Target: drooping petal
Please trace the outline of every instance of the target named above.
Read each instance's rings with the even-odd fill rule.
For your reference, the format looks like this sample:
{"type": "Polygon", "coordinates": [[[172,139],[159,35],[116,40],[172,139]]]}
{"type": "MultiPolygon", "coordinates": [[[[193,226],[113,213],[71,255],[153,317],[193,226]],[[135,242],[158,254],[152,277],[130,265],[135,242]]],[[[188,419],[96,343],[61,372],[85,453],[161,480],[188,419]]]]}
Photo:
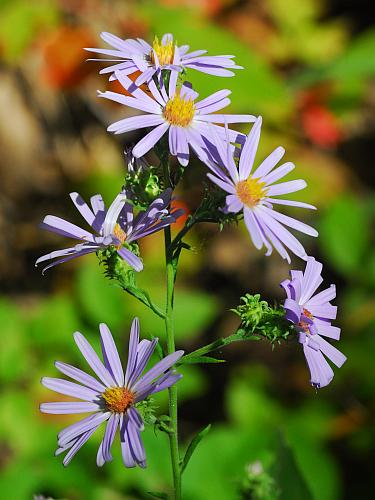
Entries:
{"type": "Polygon", "coordinates": [[[332,380],[334,375],[333,371],[324,357],[320,351],[316,351],[304,344],[303,348],[306,360],[310,371],[311,379],[311,384],[318,388],[322,388],[328,385],[332,380]]]}
{"type": "Polygon", "coordinates": [[[318,232],[314,228],[293,218],[280,213],[265,206],[264,205],[262,210],[267,212],[271,217],[277,220],[283,224],[311,236],[318,237],[318,232]]]}
{"type": "Polygon", "coordinates": [[[79,421],[72,424],[61,431],[58,435],[58,445],[62,447],[66,446],[69,442],[86,432],[95,427],[96,428],[103,422],[111,416],[110,412],[102,412],[98,413],[95,413],[79,421]]]}
{"type": "Polygon", "coordinates": [[[123,248],[117,249],[117,252],[135,271],[139,272],[143,270],[143,264],[140,258],[137,256],[132,252],[126,248],[122,247],[123,248]]]}
{"type": "Polygon", "coordinates": [[[239,199],[237,195],[231,194],[227,196],[226,197],[226,204],[228,212],[237,213],[242,210],[244,206],[242,202],[239,199]]]}
{"type": "Polygon", "coordinates": [[[128,468],[132,468],[137,465],[134,457],[132,453],[130,445],[130,441],[127,432],[127,428],[129,419],[124,417],[121,424],[120,429],[120,439],[121,443],[122,457],[124,465],[128,468]]]}
{"type": "Polygon", "coordinates": [[[267,212],[262,209],[265,208],[259,205],[255,210],[256,215],[260,217],[271,231],[279,238],[282,243],[286,246],[296,255],[303,259],[307,258],[306,253],[302,245],[295,237],[267,212]]]}
{"type": "Polygon", "coordinates": [[[97,456],[97,465],[102,466],[106,462],[112,461],[111,449],[114,439],[119,423],[120,419],[120,415],[115,413],[111,415],[108,421],[105,431],[104,436],[99,448],[97,456]]]}
{"type": "Polygon", "coordinates": [[[259,250],[263,245],[263,241],[258,224],[256,220],[252,210],[245,206],[244,209],[244,217],[245,223],[253,243],[255,247],[259,250]]]}
{"type": "Polygon", "coordinates": [[[126,433],[129,441],[132,453],[134,457],[138,464],[144,467],[145,462],[146,458],[145,450],[140,436],[140,432],[138,428],[134,425],[132,420],[130,418],[126,429],[126,433]]]}
{"type": "Polygon", "coordinates": [[[169,127],[169,123],[163,123],[155,128],[136,144],[132,151],[134,156],[139,158],[145,154],[157,143],[167,130],[169,127]]]}
{"type": "MultiPolygon", "coordinates": [[[[90,247],[83,247],[83,249],[78,251],[72,252],[72,254],[60,259],[58,259],[44,267],[42,271],[43,276],[47,270],[57,265],[71,260],[81,256],[96,252],[100,247],[99,245],[88,246],[90,247]]],[[[35,265],[37,266],[41,261],[49,260],[51,255],[57,256],[53,251],[51,254],[44,255],[37,260],[35,265]]]]}
{"type": "Polygon", "coordinates": [[[298,303],[294,300],[289,298],[287,298],[284,303],[284,307],[286,311],[286,319],[296,324],[300,323],[301,313],[301,308],[298,303]]]}
{"type": "Polygon", "coordinates": [[[138,411],[134,407],[130,407],[132,408],[129,408],[128,413],[129,418],[134,426],[140,431],[143,431],[144,429],[144,424],[142,419],[138,411]]]}
{"type": "Polygon", "coordinates": [[[70,463],[72,459],[79,450],[88,440],[98,427],[94,427],[94,428],[88,431],[80,437],[72,447],[63,460],[63,464],[65,467],[70,463]]]}

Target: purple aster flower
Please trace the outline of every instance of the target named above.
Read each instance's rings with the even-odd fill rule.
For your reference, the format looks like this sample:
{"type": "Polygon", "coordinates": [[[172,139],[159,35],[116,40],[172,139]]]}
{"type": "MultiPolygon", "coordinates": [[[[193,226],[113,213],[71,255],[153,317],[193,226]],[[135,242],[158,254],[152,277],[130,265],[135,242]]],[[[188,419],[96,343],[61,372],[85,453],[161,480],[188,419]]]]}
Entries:
{"type": "Polygon", "coordinates": [[[100,35],[104,41],[114,48],[112,49],[86,48],[85,50],[108,56],[110,59],[91,59],[95,61],[113,62],[114,64],[101,70],[100,74],[112,73],[111,79],[117,79],[116,71],[120,71],[125,75],[142,72],[135,82],[137,86],[149,80],[156,74],[160,74],[160,70],[174,70],[181,71],[188,68],[197,70],[211,75],[227,77],[234,76],[233,69],[243,69],[235,64],[233,60],[234,56],[230,55],[206,56],[207,50],[198,50],[189,53],[189,45],[178,47],[174,42],[172,34],[165,34],[160,41],[156,36],[152,45],[141,39],[128,39],[124,40],[110,33],[104,32],[100,35]]]}
{"type": "MultiPolygon", "coordinates": [[[[126,76],[121,72],[116,72],[116,76],[122,85],[132,96],[107,91],[98,95],[100,96],[148,113],[123,119],[112,124],[108,127],[108,131],[118,134],[144,128],[153,128],[142,140],[137,143],[132,152],[135,157],[140,157],[147,153],[169,130],[169,145],[170,153],[178,158],[181,165],[186,166],[189,161],[189,144],[196,150],[200,147],[203,137],[210,138],[214,129],[222,140],[226,139],[225,128],[215,125],[219,123],[247,123],[255,121],[255,117],[251,115],[234,115],[212,114],[230,104],[228,96],[231,92],[227,90],[221,90],[198,102],[195,102],[199,94],[193,90],[188,82],[184,83],[181,88],[176,88],[178,73],[172,70],[169,83],[168,94],[161,80],[159,90],[154,81],[150,80],[148,84],[152,97],[148,95],[139,88],[126,76]]],[[[232,142],[240,142],[245,136],[230,129],[227,133],[232,142]]]]}
{"type": "Polygon", "coordinates": [[[311,236],[318,236],[317,230],[293,218],[280,213],[274,209],[273,205],[286,205],[314,209],[314,206],[301,202],[275,198],[277,196],[293,193],[306,187],[306,181],[298,180],[276,183],[295,168],[293,163],[287,162],[276,168],[275,167],[285,152],[284,148],[278,147],[253,171],[254,161],[260,137],[262,118],[258,117],[242,148],[234,150],[227,138],[226,145],[213,131],[205,146],[198,154],[213,172],[208,174],[209,178],[227,193],[225,211],[235,213],[243,211],[244,220],[252,240],[256,248],[261,249],[264,245],[267,250],[266,255],[270,255],[274,247],[283,258],[290,262],[290,258],[286,248],[290,249],[293,253],[302,258],[307,260],[307,255],[301,243],[284,226],[290,227],[311,236]]]}
{"type": "Polygon", "coordinates": [[[129,195],[125,191],[118,194],[115,199],[107,210],[101,195],[97,194],[91,198],[91,208],[77,192],[69,193],[72,201],[85,220],[89,224],[96,234],[92,233],[56,216],[47,215],[42,222],[41,227],[55,233],[82,241],[81,243],[69,248],[52,252],[41,257],[36,261],[36,265],[54,259],[58,259],[43,268],[43,273],[49,268],[77,257],[98,251],[103,248],[112,247],[116,248],[118,254],[132,267],[137,271],[141,271],[143,267],[142,261],[128,248],[124,246],[155,232],[173,223],[182,214],[182,210],[173,210],[169,212],[167,208],[171,200],[172,189],[168,188],[143,211],[134,218],[133,206],[129,201],[129,195]]]}
{"type": "Polygon", "coordinates": [[[321,276],[322,264],[318,262],[312,257],[308,257],[305,272],[294,270],[290,272],[291,278],[280,283],[287,295],[284,305],[286,312],[286,318],[294,324],[299,334],[299,341],[302,345],[311,376],[311,384],[318,388],[324,387],[330,383],[334,375],[333,371],[325,357],[334,363],[337,367],[341,367],[346,360],[344,355],[321,336],[336,340],[340,339],[340,328],[331,325],[331,320],[336,319],[337,307],[330,303],[336,296],[335,284],[317,294],[314,294],[323,281],[321,276]]]}
{"type": "Polygon", "coordinates": [[[76,382],[71,382],[63,379],[46,377],[42,378],[42,385],[60,394],[82,400],[75,402],[57,402],[41,403],[40,412],[54,414],[68,414],[91,413],[90,415],[62,430],[58,435],[58,448],[55,455],[67,452],[63,461],[64,466],[68,465],[77,452],[103,422],[106,422],[106,428],[97,455],[97,465],[101,466],[112,460],[111,447],[118,428],[119,432],[123,462],[126,467],[146,467],[146,457],[140,434],[144,427],[143,420],[137,408],[137,404],[154,394],[170,387],[183,376],[170,369],[181,357],[184,351],[177,351],[165,357],[144,374],[142,375],[159,339],[139,341],[139,320],[135,318],[131,326],[127,367],[124,372],[114,340],[107,325],[100,324],[101,345],[103,357],[103,362],[82,334],[76,331],[74,339],[79,349],[96,377],[66,363],[55,362],[56,369],[76,382]]]}

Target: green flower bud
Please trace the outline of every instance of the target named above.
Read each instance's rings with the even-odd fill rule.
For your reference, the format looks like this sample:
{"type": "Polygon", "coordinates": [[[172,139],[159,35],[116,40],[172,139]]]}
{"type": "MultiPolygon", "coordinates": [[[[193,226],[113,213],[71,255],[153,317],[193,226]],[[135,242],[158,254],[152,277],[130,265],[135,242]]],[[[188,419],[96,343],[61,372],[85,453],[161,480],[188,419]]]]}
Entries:
{"type": "Polygon", "coordinates": [[[254,335],[264,337],[272,343],[276,341],[287,340],[291,334],[295,335],[295,331],[293,325],[285,318],[285,309],[281,306],[271,307],[267,301],[261,299],[259,294],[253,295],[247,294],[241,298],[242,303],[234,309],[231,310],[241,318],[241,324],[240,329],[243,329],[245,335],[250,337],[254,335]]]}

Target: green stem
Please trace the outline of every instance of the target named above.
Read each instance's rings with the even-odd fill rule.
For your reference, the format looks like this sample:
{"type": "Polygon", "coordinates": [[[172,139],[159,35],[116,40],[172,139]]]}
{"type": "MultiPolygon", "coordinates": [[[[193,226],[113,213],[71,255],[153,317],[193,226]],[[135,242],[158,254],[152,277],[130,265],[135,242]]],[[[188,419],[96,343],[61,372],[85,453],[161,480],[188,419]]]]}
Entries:
{"type": "Polygon", "coordinates": [[[152,310],[155,314],[159,316],[160,318],[165,319],[165,314],[159,307],[154,304],[153,303],[148,293],[143,290],[136,287],[129,286],[124,284],[123,289],[135,298],[152,310]]]}
{"type": "Polygon", "coordinates": [[[234,342],[248,340],[250,340],[244,336],[246,335],[242,329],[239,329],[238,331],[231,335],[227,337],[219,339],[190,353],[186,355],[181,359],[179,363],[183,364],[185,360],[186,361],[192,358],[202,356],[225,346],[234,342]]]}
{"type": "MultiPolygon", "coordinates": [[[[171,249],[171,234],[170,227],[164,228],[165,242],[166,268],[167,291],[166,302],[165,323],[167,343],[167,353],[170,354],[175,351],[173,309],[175,274],[173,264],[173,255],[171,249]]],[[[177,413],[178,408],[177,401],[177,386],[175,383],[169,390],[169,411],[171,432],[169,433],[170,453],[172,466],[173,480],[173,500],[181,500],[181,479],[179,463],[180,462],[178,442],[177,413]]]]}

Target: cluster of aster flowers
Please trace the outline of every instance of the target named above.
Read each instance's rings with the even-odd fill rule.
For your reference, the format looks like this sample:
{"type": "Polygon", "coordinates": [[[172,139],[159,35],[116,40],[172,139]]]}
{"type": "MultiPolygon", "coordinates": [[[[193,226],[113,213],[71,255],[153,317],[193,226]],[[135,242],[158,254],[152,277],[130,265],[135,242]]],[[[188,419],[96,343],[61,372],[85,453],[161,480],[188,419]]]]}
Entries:
{"type": "MultiPolygon", "coordinates": [[[[284,147],[275,148],[261,163],[254,165],[261,134],[262,117],[249,114],[221,114],[222,110],[230,104],[230,91],[224,89],[202,99],[184,75],[192,69],[220,77],[234,76],[233,70],[242,68],[234,63],[232,55],[207,56],[205,50],[189,51],[189,45],[177,46],[172,35],[168,34],[150,44],[142,39],[121,39],[111,33],[102,33],[101,37],[112,48],[91,48],[85,49],[107,57],[93,60],[111,62],[99,72],[118,82],[124,92],[99,92],[99,97],[114,101],[137,112],[134,116],[126,116],[108,126],[108,131],[118,135],[146,128],[145,136],[126,153],[128,171],[125,184],[107,209],[100,193],[92,196],[89,204],[76,192],[69,195],[90,229],[84,229],[59,217],[47,215],[42,222],[42,228],[78,241],[74,246],[51,252],[39,258],[35,264],[47,263],[43,270],[87,254],[110,251],[132,271],[142,272],[143,265],[138,246],[138,240],[172,225],[182,214],[181,210],[171,208],[174,185],[170,178],[161,180],[163,169],[150,166],[143,156],[154,148],[162,162],[169,154],[176,158],[182,172],[189,163],[191,151],[203,162],[214,188],[222,193],[224,204],[216,206],[217,213],[230,214],[236,219],[243,219],[253,245],[260,250],[263,246],[268,257],[274,250],[290,264],[290,252],[306,262],[306,271],[292,270],[290,279],[280,283],[287,295],[284,305],[285,319],[293,324],[310,370],[312,385],[318,388],[326,386],[332,380],[333,372],[326,358],[340,367],[346,358],[324,338],[339,339],[340,330],[330,323],[336,316],[336,308],[329,303],[335,296],[335,285],[314,295],[321,282],[322,265],[308,256],[302,244],[290,229],[315,237],[319,235],[314,228],[279,211],[278,206],[288,206],[315,210],[311,204],[290,200],[284,197],[307,187],[303,179],[283,180],[296,167],[290,162],[279,164],[285,153],[284,147]],[[253,124],[247,136],[228,127],[237,123],[253,124]]],[[[54,378],[45,378],[41,381],[46,388],[82,401],[45,403],[41,404],[41,411],[48,413],[92,413],[82,420],[69,426],[58,434],[58,454],[66,453],[63,463],[67,464],[102,423],[106,422],[105,432],[97,454],[97,464],[101,466],[112,459],[111,448],[115,435],[119,431],[123,460],[125,467],[146,466],[146,456],[140,435],[144,425],[140,409],[149,396],[172,386],[182,377],[173,370],[173,365],[182,357],[183,351],[171,352],[142,375],[159,339],[139,341],[139,323],[135,318],[131,329],[127,366],[124,372],[112,335],[105,324],[99,325],[103,361],[80,332],[74,333],[74,340],[96,377],[68,364],[56,362],[56,368],[75,382],[54,378]]],[[[272,339],[278,338],[269,319],[272,309],[267,308],[267,320],[272,327],[272,339]]],[[[244,315],[249,301],[245,302],[238,314],[244,315]]],[[[290,327],[283,337],[290,337],[290,327]]],[[[253,330],[260,328],[259,320],[253,330]]]]}

